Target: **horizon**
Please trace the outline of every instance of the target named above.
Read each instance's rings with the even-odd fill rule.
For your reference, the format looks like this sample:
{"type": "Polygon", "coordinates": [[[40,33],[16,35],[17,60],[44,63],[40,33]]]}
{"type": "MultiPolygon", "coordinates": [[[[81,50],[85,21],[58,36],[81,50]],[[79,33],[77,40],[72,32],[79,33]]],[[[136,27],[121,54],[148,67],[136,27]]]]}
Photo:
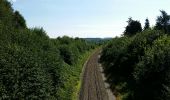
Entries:
{"type": "Polygon", "coordinates": [[[51,0],[35,0],[37,1],[29,0],[12,0],[13,4],[14,10],[18,10],[24,17],[26,21],[29,28],[37,27],[41,27],[46,31],[48,36],[51,38],[55,38],[64,36],[84,38],[101,38],[110,37],[121,36],[126,27],[128,18],[132,16],[132,19],[140,21],[140,22],[143,28],[145,21],[145,19],[148,18],[150,22],[150,26],[154,26],[155,25],[156,17],[160,15],[160,11],[158,10],[164,10],[168,13],[170,13],[169,5],[170,1],[167,0],[163,1],[157,0],[159,1],[149,0],[151,1],[143,0],[138,1],[132,0],[92,0],[94,1],[86,0],[81,1],[79,0],[74,0],[70,1],[66,0],[59,1],[51,0]]]}

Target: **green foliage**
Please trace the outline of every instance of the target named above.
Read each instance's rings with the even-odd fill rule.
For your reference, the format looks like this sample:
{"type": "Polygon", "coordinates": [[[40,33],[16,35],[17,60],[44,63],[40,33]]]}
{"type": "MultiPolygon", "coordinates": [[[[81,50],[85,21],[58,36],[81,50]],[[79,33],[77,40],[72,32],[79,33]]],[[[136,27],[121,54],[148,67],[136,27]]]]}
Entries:
{"type": "MultiPolygon", "coordinates": [[[[30,31],[21,31],[21,33],[13,34],[12,34],[15,38],[14,37],[12,41],[9,41],[9,44],[5,43],[5,41],[0,42],[0,53],[1,51],[0,58],[0,70],[1,74],[0,79],[1,80],[0,85],[2,89],[0,91],[2,99],[24,99],[28,100],[33,99],[37,100],[41,99],[42,100],[63,98],[62,95],[66,96],[61,100],[70,100],[67,98],[71,98],[72,89],[73,87],[72,85],[76,83],[75,79],[70,76],[74,75],[75,73],[80,74],[76,70],[77,68],[81,70],[77,67],[73,67],[75,62],[76,63],[79,58],[81,54],[88,50],[86,50],[80,53],[74,44],[66,45],[70,49],[64,48],[61,50],[64,51],[68,51],[64,54],[70,53],[69,57],[71,58],[70,61],[71,65],[66,65],[64,62],[68,63],[65,60],[61,59],[63,55],[62,55],[60,51],[60,47],[64,47],[66,46],[64,45],[59,45],[61,44],[56,45],[49,39],[45,37],[41,37],[34,32],[30,31]],[[68,78],[72,78],[68,80],[72,81],[69,88],[69,89],[63,87],[67,81],[68,78]],[[65,93],[63,95],[59,94],[62,92],[58,92],[62,89],[65,93]],[[71,95],[65,95],[69,93],[71,95]]],[[[74,40],[72,41],[76,42],[78,41],[74,40]]],[[[77,75],[76,78],[78,77],[77,75]]]]}
{"type": "Polygon", "coordinates": [[[60,51],[60,54],[62,58],[65,62],[66,63],[70,65],[72,65],[77,61],[78,57],[78,55],[86,51],[87,50],[91,50],[89,49],[94,48],[94,47],[93,43],[92,45],[88,45],[90,44],[85,41],[85,40],[77,38],[75,40],[66,36],[63,37],[61,38],[62,37],[58,38],[58,43],[61,45],[59,46],[58,47],[60,51]]]}
{"type": "MultiPolygon", "coordinates": [[[[150,56],[154,58],[151,60],[148,60],[151,58],[146,54],[150,54],[151,49],[156,45],[156,41],[161,37],[164,36],[163,32],[155,30],[145,30],[144,32],[138,33],[134,36],[129,38],[129,37],[114,38],[110,43],[109,42],[102,52],[101,61],[105,67],[104,67],[108,80],[111,84],[111,88],[117,92],[118,92],[124,95],[126,94],[126,97],[123,98],[126,100],[143,100],[148,98],[150,94],[150,100],[160,100],[158,99],[154,99],[159,97],[161,98],[159,94],[161,90],[157,89],[160,87],[155,87],[159,85],[153,86],[152,82],[156,82],[155,83],[161,80],[162,79],[158,79],[156,75],[158,75],[159,74],[154,74],[151,72],[149,75],[147,71],[145,74],[145,70],[146,72],[148,68],[152,66],[149,63],[150,62],[158,66],[161,64],[155,63],[160,60],[156,60],[154,63],[155,57],[152,55],[150,56]],[[149,77],[149,79],[144,80],[142,80],[146,78],[149,77]],[[156,93],[158,94],[153,94],[157,91],[160,91],[156,93]],[[145,64],[149,64],[148,66],[145,66],[145,64]],[[151,78],[150,75],[154,75],[151,78]],[[151,97],[155,97],[156,98],[151,98],[151,97]],[[155,81],[152,80],[156,79],[155,80],[155,81]],[[141,76],[141,81],[140,79],[141,76]]],[[[156,54],[159,49],[154,49],[156,54]]],[[[153,69],[148,69],[148,72],[149,71],[153,71],[153,69]]],[[[162,100],[169,100],[167,99],[159,99],[162,100]]],[[[165,91],[164,91],[164,93],[169,93],[165,91]]],[[[160,59],[164,60],[161,58],[160,58],[160,59]]],[[[166,60],[165,62],[163,62],[165,64],[166,60]]],[[[163,63],[162,62],[158,62],[161,63],[163,63]]],[[[159,83],[162,84],[164,83],[159,83]]]]}
{"type": "Polygon", "coordinates": [[[13,14],[13,10],[11,6],[11,3],[9,2],[6,1],[8,0],[0,0],[0,22],[3,22],[4,24],[9,26],[12,27],[12,22],[13,14]]]}
{"type": "MultiPolygon", "coordinates": [[[[67,45],[62,45],[59,47],[60,53],[60,54],[65,62],[70,65],[72,65],[74,62],[75,64],[75,62],[77,59],[76,55],[74,51],[74,49],[73,49],[67,45]]],[[[78,50],[77,49],[77,51],[78,51],[78,50]]]]}
{"type": "Polygon", "coordinates": [[[169,25],[168,21],[170,20],[170,15],[167,14],[164,10],[160,10],[161,14],[161,16],[158,16],[156,21],[156,25],[155,28],[159,30],[164,30],[165,33],[169,32],[168,33],[170,32],[169,29],[169,25]]]}
{"type": "MultiPolygon", "coordinates": [[[[121,37],[123,38],[117,38],[113,39],[113,41],[109,43],[106,47],[104,47],[102,52],[101,61],[105,63],[103,64],[108,67],[105,67],[106,74],[107,73],[111,73],[110,74],[108,74],[108,79],[111,78],[112,74],[123,74],[118,72],[121,71],[125,70],[121,68],[121,61],[122,63],[125,59],[126,61],[126,55],[128,42],[129,44],[131,41],[130,39],[126,37],[121,37]],[[113,63],[110,63],[111,62],[113,63]],[[111,77],[110,75],[111,74],[111,77]]],[[[116,77],[113,78],[116,79],[116,77]]]]}
{"type": "Polygon", "coordinates": [[[129,18],[127,22],[128,24],[125,29],[124,34],[126,36],[132,36],[136,34],[137,33],[142,31],[141,23],[138,21],[136,21],[131,18],[129,18]]]}
{"type": "Polygon", "coordinates": [[[145,30],[150,28],[150,24],[148,18],[145,20],[145,24],[144,29],[145,30]]]}
{"type": "MultiPolygon", "coordinates": [[[[169,48],[168,44],[167,46],[163,44],[159,43],[162,44],[156,48],[154,47],[158,45],[153,40],[159,41],[157,39],[159,36],[160,38],[159,34],[164,35],[161,33],[157,34],[153,34],[149,36],[147,36],[149,40],[151,40],[148,44],[142,51],[143,51],[143,55],[140,58],[136,65],[135,70],[133,73],[134,76],[137,83],[136,84],[136,88],[134,94],[136,95],[134,95],[137,100],[138,97],[138,100],[143,100],[145,98],[154,100],[169,100],[167,99],[168,98],[164,99],[164,97],[160,95],[162,95],[162,92],[166,93],[166,96],[164,95],[166,97],[169,92],[166,92],[166,90],[162,90],[163,88],[164,83],[162,83],[162,79],[160,77],[164,78],[158,73],[153,71],[155,70],[159,70],[159,66],[161,70],[161,62],[165,68],[166,67],[168,66],[165,66],[168,61],[163,62],[161,61],[165,58],[160,56],[165,56],[165,51],[162,51],[163,48],[169,48]],[[152,49],[154,49],[154,55],[152,49]],[[146,74],[145,72],[146,70],[146,74]],[[158,95],[159,93],[159,97],[158,95]],[[160,53],[162,54],[159,54],[160,53]]],[[[168,39],[167,37],[165,41],[169,40],[168,39]]],[[[161,72],[165,73],[165,70],[161,72]]],[[[143,42],[142,44],[144,44],[143,42]]]]}
{"type": "Polygon", "coordinates": [[[79,79],[79,75],[81,71],[82,63],[79,66],[79,61],[84,58],[81,56],[91,49],[95,47],[93,44],[88,43],[82,39],[77,38],[75,39],[65,36],[61,38],[54,39],[50,39],[46,33],[42,28],[38,28],[28,29],[25,21],[21,14],[17,11],[14,12],[9,2],[5,0],[0,0],[0,74],[1,72],[0,79],[0,100],[70,100],[74,91],[74,87],[79,79]]]}
{"type": "Polygon", "coordinates": [[[15,28],[26,28],[26,24],[25,20],[21,14],[17,11],[15,11],[14,14],[14,23],[13,21],[15,28]]]}
{"type": "Polygon", "coordinates": [[[137,65],[137,66],[134,72],[134,76],[137,83],[137,87],[134,93],[135,93],[136,98],[141,98],[137,100],[141,100],[145,99],[160,100],[169,100],[170,98],[170,89],[169,91],[170,85],[170,74],[169,76],[170,68],[170,41],[170,37],[164,36],[154,42],[153,46],[145,50],[145,55],[137,65]],[[143,94],[139,93],[143,91],[144,91],[143,94]]]}
{"type": "Polygon", "coordinates": [[[130,17],[123,37],[113,39],[113,40],[104,47],[102,52],[101,61],[104,66],[105,72],[108,79],[108,82],[110,82],[112,88],[117,96],[120,95],[122,100],[169,100],[170,98],[170,66],[170,37],[168,33],[169,33],[170,28],[169,22],[170,18],[168,14],[164,11],[161,11],[161,16],[157,17],[155,29],[153,29],[149,28],[149,21],[150,20],[146,19],[144,30],[140,32],[134,34],[128,30],[130,29],[133,31],[137,30],[134,28],[135,29],[128,28],[132,25],[130,25],[133,21],[130,17]],[[125,37],[127,36],[133,36],[131,37],[125,37]]]}

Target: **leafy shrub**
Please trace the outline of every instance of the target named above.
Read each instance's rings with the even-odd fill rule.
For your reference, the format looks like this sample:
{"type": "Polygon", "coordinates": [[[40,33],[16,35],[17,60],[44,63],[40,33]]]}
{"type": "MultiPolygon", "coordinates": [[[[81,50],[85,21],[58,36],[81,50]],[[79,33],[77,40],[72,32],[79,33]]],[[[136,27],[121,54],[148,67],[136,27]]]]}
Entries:
{"type": "MultiPolygon", "coordinates": [[[[143,92],[145,92],[145,93],[141,93],[140,89],[137,88],[138,84],[137,80],[136,80],[136,73],[138,73],[138,72],[135,72],[138,68],[141,68],[138,66],[143,65],[142,61],[143,61],[143,58],[146,55],[146,52],[144,52],[151,48],[150,47],[152,47],[153,45],[155,45],[155,41],[157,41],[161,37],[164,36],[164,33],[160,31],[157,31],[157,30],[146,30],[140,33],[137,33],[135,36],[132,37],[121,37],[121,38],[116,38],[111,41],[111,42],[106,45],[106,47],[103,48],[102,56],[101,56],[101,61],[103,64],[105,66],[104,69],[105,69],[106,74],[108,78],[108,80],[111,83],[111,88],[117,92],[124,94],[124,93],[127,93],[126,97],[124,98],[125,100],[140,100],[138,99],[139,98],[137,94],[141,94],[143,97],[145,96],[147,97],[149,95],[148,92],[146,92],[147,90],[145,90],[143,92]],[[142,95],[143,94],[148,94],[148,95],[142,95]],[[137,92],[137,90],[139,91],[137,92]]],[[[138,70],[139,72],[143,73],[143,70],[145,70],[145,68],[140,71],[140,70],[138,70]]],[[[146,89],[144,87],[142,87],[142,89],[146,89]]],[[[141,86],[144,86],[141,84],[141,86]]],[[[143,77],[145,77],[145,75],[143,77]]],[[[149,87],[147,87],[149,89],[149,87]]]]}
{"type": "Polygon", "coordinates": [[[138,63],[136,68],[134,72],[134,76],[137,83],[137,87],[135,92],[135,98],[138,98],[138,100],[148,99],[157,100],[169,100],[170,98],[170,89],[169,91],[170,85],[170,79],[169,75],[170,69],[170,38],[166,36],[163,36],[163,37],[155,41],[152,47],[149,47],[146,51],[145,49],[145,54],[139,63],[138,63]],[[142,95],[141,93],[142,91],[142,95]]]}
{"type": "Polygon", "coordinates": [[[54,39],[50,39],[49,37],[43,29],[44,28],[38,28],[28,29],[25,21],[23,17],[18,13],[20,12],[15,12],[12,8],[10,3],[6,0],[0,0],[0,74],[1,72],[0,79],[0,99],[3,100],[57,100],[70,100],[75,86],[78,80],[81,69],[80,69],[82,65],[78,65],[82,55],[95,46],[81,39],[76,39],[70,38],[66,36],[61,38],[54,39]]]}

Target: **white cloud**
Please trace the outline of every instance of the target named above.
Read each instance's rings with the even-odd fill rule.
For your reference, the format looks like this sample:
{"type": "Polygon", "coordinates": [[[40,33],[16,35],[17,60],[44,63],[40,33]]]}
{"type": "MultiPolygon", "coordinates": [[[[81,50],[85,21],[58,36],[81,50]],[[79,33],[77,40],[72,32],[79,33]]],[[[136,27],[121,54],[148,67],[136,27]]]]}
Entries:
{"type": "Polygon", "coordinates": [[[16,2],[16,0],[11,0],[14,2],[16,2]]]}
{"type": "Polygon", "coordinates": [[[7,0],[11,2],[16,2],[18,0],[7,0]]]}

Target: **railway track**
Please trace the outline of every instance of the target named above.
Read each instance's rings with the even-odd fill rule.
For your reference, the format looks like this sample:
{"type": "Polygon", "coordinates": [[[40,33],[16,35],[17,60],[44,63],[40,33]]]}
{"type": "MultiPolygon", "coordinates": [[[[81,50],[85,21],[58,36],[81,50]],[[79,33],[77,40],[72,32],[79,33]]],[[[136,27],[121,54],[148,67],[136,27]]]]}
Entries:
{"type": "MultiPolygon", "coordinates": [[[[107,93],[110,93],[110,92],[107,91],[107,86],[106,88],[104,80],[102,74],[102,73],[99,67],[100,67],[98,62],[100,50],[97,50],[89,59],[84,67],[85,67],[83,78],[82,82],[83,81],[79,95],[79,100],[115,100],[114,97],[108,97],[111,95],[107,93]]],[[[111,92],[112,95],[111,96],[113,95],[111,92]]]]}

